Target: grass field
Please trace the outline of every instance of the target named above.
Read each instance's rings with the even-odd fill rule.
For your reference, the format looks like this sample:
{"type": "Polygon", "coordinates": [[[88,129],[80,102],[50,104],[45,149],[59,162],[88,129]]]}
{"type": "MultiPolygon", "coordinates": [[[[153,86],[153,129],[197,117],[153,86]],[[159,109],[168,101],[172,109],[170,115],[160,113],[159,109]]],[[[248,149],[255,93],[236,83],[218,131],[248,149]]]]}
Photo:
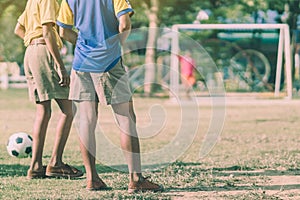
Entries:
{"type": "MultiPolygon", "coordinates": [[[[300,104],[299,100],[290,101],[279,99],[251,97],[230,97],[226,100],[225,119],[222,132],[213,150],[206,157],[199,159],[199,152],[203,138],[208,129],[212,115],[211,105],[205,100],[199,100],[199,117],[189,116],[187,120],[180,118],[181,109],[176,105],[170,104],[168,99],[148,98],[135,97],[135,106],[138,119],[139,130],[144,138],[141,141],[143,152],[147,152],[165,147],[172,140],[180,126],[184,126],[187,134],[194,131],[193,125],[196,119],[200,121],[196,134],[187,150],[170,163],[153,171],[147,170],[143,174],[151,176],[151,180],[163,184],[166,192],[158,193],[128,194],[126,189],[128,183],[127,174],[121,171],[117,171],[113,166],[108,166],[98,163],[97,167],[100,175],[103,179],[114,190],[109,191],[89,192],[85,190],[85,177],[73,180],[61,179],[27,180],[25,176],[31,159],[18,159],[10,157],[6,151],[6,141],[11,134],[20,131],[31,133],[35,109],[33,104],[28,99],[26,90],[16,89],[14,90],[0,91],[0,199],[248,199],[300,199],[300,104]],[[165,119],[161,127],[151,126],[151,120],[160,119],[161,115],[165,119]],[[151,135],[151,130],[155,130],[156,135],[151,135]],[[189,123],[183,125],[179,122],[189,123]]],[[[79,168],[84,170],[78,144],[76,129],[73,128],[65,150],[64,161],[79,168]]],[[[118,143],[118,130],[114,123],[109,107],[100,107],[100,126],[105,135],[114,143],[118,143]]],[[[57,116],[57,107],[53,103],[53,114],[49,126],[44,154],[44,164],[47,164],[50,157],[57,116]]],[[[110,152],[105,152],[108,156],[110,152]]],[[[153,158],[158,160],[162,158],[153,158]]]]}

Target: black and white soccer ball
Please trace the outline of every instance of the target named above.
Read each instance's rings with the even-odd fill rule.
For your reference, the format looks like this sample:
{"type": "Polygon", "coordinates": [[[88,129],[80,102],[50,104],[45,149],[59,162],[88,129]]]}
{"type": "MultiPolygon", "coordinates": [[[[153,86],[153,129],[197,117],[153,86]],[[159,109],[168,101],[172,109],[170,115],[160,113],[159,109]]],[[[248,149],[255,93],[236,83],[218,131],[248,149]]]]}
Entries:
{"type": "Polygon", "coordinates": [[[15,133],[10,136],[7,143],[7,150],[10,156],[20,158],[30,157],[32,153],[32,138],[29,134],[22,132],[17,132],[19,133],[15,133]]]}

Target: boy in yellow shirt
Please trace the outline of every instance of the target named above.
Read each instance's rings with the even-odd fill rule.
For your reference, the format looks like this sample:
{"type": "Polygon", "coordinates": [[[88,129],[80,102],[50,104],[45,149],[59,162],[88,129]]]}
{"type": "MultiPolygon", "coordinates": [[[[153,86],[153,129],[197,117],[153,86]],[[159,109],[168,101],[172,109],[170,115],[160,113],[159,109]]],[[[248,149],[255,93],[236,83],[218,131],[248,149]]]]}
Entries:
{"type": "Polygon", "coordinates": [[[18,20],[14,33],[24,40],[24,45],[27,46],[24,59],[24,69],[27,80],[30,100],[34,101],[36,105],[36,113],[33,131],[33,147],[31,164],[27,173],[27,178],[43,178],[47,176],[56,177],[79,177],[83,175],[81,171],[62,162],[62,156],[63,152],[68,137],[73,119],[72,102],[68,99],[70,78],[66,70],[59,53],[59,49],[62,44],[55,25],[59,9],[59,6],[56,0],[28,0],[24,11],[18,20]],[[48,125],[51,115],[51,100],[54,99],[62,112],[57,126],[55,142],[51,158],[47,168],[43,167],[42,157],[45,139],[48,125]]]}

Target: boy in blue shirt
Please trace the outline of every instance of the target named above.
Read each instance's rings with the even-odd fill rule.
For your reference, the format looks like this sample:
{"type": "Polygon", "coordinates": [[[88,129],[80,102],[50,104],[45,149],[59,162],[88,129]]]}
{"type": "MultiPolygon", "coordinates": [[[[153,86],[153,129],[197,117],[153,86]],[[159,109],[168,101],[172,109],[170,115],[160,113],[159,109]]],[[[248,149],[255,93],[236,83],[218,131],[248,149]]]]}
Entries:
{"type": "Polygon", "coordinates": [[[98,116],[98,103],[107,104],[111,105],[121,131],[121,147],[128,165],[129,171],[129,179],[128,192],[147,191],[161,191],[163,187],[151,182],[142,176],[141,168],[139,138],[138,137],[136,127],[136,120],[131,97],[132,95],[129,87],[127,74],[122,64],[120,43],[122,44],[126,39],[131,29],[130,15],[134,14],[128,0],[81,0],[63,0],[62,3],[57,23],[61,28],[61,37],[76,45],[74,55],[73,68],[71,76],[70,95],[70,99],[77,102],[81,119],[79,127],[81,140],[81,149],[85,166],[87,179],[87,190],[96,190],[107,189],[106,185],[100,178],[97,173],[95,165],[96,142],[95,141],[95,129],[98,116]],[[71,30],[74,26],[79,32],[71,30]]]}

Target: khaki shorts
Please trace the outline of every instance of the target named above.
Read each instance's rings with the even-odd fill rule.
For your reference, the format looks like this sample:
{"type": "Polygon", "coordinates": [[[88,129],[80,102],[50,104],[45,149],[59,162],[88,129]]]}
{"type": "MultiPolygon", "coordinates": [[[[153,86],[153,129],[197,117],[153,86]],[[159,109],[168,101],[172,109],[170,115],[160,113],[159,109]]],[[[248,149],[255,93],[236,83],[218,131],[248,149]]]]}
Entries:
{"type": "Polygon", "coordinates": [[[70,93],[69,98],[75,101],[95,101],[105,105],[123,103],[127,102],[132,101],[132,93],[129,86],[129,82],[127,73],[120,60],[112,69],[107,72],[101,73],[97,73],[83,72],[72,70],[71,77],[70,93]]]}
{"type": "Polygon", "coordinates": [[[26,50],[24,60],[24,69],[27,80],[28,85],[29,97],[31,101],[40,102],[49,100],[54,99],[68,99],[69,92],[69,88],[60,86],[59,83],[60,78],[59,77],[56,70],[56,66],[50,53],[45,45],[39,45],[29,45],[26,50]]]}

